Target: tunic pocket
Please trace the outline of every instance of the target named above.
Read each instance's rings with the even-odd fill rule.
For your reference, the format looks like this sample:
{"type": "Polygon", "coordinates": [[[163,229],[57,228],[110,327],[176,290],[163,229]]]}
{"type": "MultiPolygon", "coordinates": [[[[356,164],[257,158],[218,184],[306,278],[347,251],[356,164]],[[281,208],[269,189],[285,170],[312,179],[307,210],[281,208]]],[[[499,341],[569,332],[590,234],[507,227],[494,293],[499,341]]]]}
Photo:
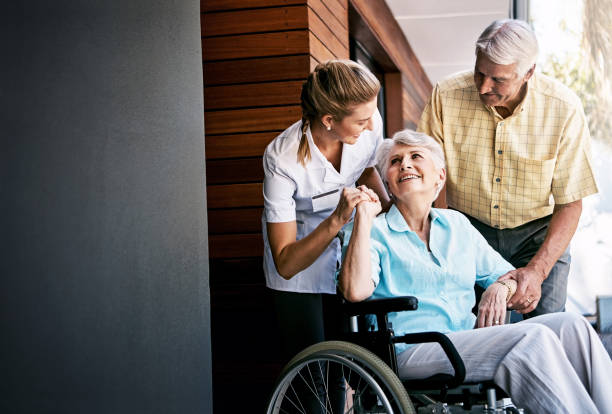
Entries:
{"type": "Polygon", "coordinates": [[[312,198],[312,204],[313,212],[318,212],[322,211],[335,209],[339,201],[342,189],[343,188],[337,188],[332,190],[324,192],[320,194],[314,195],[312,198]]]}

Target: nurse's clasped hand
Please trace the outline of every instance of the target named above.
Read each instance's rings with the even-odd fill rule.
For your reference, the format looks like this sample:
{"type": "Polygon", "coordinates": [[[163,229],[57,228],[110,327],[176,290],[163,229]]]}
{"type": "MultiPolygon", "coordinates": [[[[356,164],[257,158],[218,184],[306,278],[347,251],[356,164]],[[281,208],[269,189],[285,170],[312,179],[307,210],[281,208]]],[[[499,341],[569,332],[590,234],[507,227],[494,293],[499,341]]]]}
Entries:
{"type": "Polygon", "coordinates": [[[335,210],[332,214],[343,224],[345,224],[350,221],[354,209],[361,201],[369,201],[378,202],[378,197],[375,192],[364,185],[354,188],[347,187],[343,189],[337,206],[335,210]]]}
{"type": "Polygon", "coordinates": [[[301,239],[297,240],[297,225],[295,220],[289,222],[267,223],[268,237],[271,251],[278,274],[287,280],[314,263],[322,254],[344,225],[351,219],[353,210],[357,204],[363,201],[371,201],[378,202],[378,196],[370,189],[363,185],[356,188],[348,187],[343,189],[337,206],[333,213],[319,224],[315,229],[301,239]]]}

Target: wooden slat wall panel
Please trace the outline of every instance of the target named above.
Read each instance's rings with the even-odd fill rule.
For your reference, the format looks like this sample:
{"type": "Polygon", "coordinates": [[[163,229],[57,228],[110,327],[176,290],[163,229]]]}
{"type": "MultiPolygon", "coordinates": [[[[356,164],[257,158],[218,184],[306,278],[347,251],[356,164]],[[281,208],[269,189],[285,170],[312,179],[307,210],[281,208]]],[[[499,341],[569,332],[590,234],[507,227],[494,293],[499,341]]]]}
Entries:
{"type": "Polygon", "coordinates": [[[262,183],[249,183],[247,184],[213,185],[207,185],[207,192],[208,208],[224,208],[247,207],[258,207],[263,206],[263,187],[262,183]]]}
{"type": "Polygon", "coordinates": [[[308,9],[308,21],[311,32],[333,53],[336,58],[349,59],[349,52],[348,43],[343,43],[334,35],[330,29],[316,13],[312,9],[308,9]]]}
{"type": "Polygon", "coordinates": [[[342,25],[346,28],[348,28],[348,20],[347,7],[335,0],[324,0],[325,6],[329,9],[332,14],[336,16],[342,25]]]}
{"type": "Polygon", "coordinates": [[[349,8],[348,7],[349,0],[334,0],[342,6],[345,10],[349,8]]]}
{"type": "Polygon", "coordinates": [[[310,64],[311,58],[308,54],[290,56],[228,61],[210,62],[204,64],[204,86],[244,83],[248,83],[274,81],[294,79],[306,79],[310,71],[310,64]]]}
{"type": "MultiPolygon", "coordinates": [[[[206,134],[205,147],[207,160],[222,158],[245,157],[261,156],[264,152],[265,148],[269,142],[282,131],[271,131],[273,132],[253,133],[249,133],[230,135],[216,135],[206,134]]],[[[207,163],[207,173],[210,172],[207,163]]]]}
{"type": "Polygon", "coordinates": [[[306,0],[200,0],[201,5],[200,6],[202,12],[210,12],[222,10],[235,10],[251,8],[274,7],[278,7],[301,4],[305,4],[306,0]]]}
{"type": "Polygon", "coordinates": [[[204,18],[201,19],[202,31],[205,37],[211,36],[228,35],[243,33],[251,33],[264,32],[283,31],[299,29],[308,29],[308,24],[307,7],[301,6],[243,10],[204,14],[204,18]]]}
{"type": "Polygon", "coordinates": [[[228,134],[244,132],[258,132],[274,130],[282,130],[301,118],[301,107],[297,106],[291,106],[273,107],[233,110],[209,111],[205,113],[205,129],[207,134],[228,134]]]}
{"type": "Polygon", "coordinates": [[[325,5],[322,0],[309,0],[308,3],[309,8],[317,14],[322,21],[326,24],[337,39],[348,48],[349,42],[349,34],[348,29],[345,23],[348,19],[348,15],[344,14],[339,17],[334,15],[325,5]]]}
{"type": "Polygon", "coordinates": [[[262,228],[261,223],[261,219],[263,208],[260,207],[256,208],[224,209],[217,209],[209,210],[208,215],[208,226],[210,234],[247,233],[252,233],[261,232],[262,228]]]}
{"type": "Polygon", "coordinates": [[[258,83],[222,86],[217,86],[205,87],[204,94],[206,98],[205,103],[205,110],[247,107],[259,107],[285,105],[294,105],[299,101],[303,80],[295,81],[258,83]]]}
{"type": "Polygon", "coordinates": [[[309,53],[309,31],[305,30],[298,31],[279,32],[252,34],[218,37],[206,38],[203,39],[204,60],[208,61],[213,60],[222,60],[242,58],[249,58],[267,56],[273,56],[297,54],[305,54],[309,53]]]}
{"type": "Polygon", "coordinates": [[[211,160],[207,161],[207,185],[218,184],[258,182],[263,181],[264,175],[261,156],[252,158],[231,159],[211,160]]]}
{"type": "Polygon", "coordinates": [[[244,257],[261,256],[263,253],[263,241],[261,233],[257,233],[253,234],[236,234],[214,235],[209,235],[210,255],[215,258],[231,258],[244,257]]]}
{"type": "Polygon", "coordinates": [[[319,63],[329,60],[338,58],[311,32],[310,31],[309,34],[309,42],[311,54],[319,63]]]}

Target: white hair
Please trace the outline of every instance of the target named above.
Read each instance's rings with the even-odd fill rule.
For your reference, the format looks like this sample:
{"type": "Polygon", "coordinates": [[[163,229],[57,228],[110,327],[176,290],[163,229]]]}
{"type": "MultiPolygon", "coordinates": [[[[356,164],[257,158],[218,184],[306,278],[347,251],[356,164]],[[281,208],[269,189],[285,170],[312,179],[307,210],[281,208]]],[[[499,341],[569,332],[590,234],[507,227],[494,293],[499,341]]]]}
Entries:
{"type": "MultiPolygon", "coordinates": [[[[391,195],[386,178],[388,170],[390,166],[389,161],[391,150],[395,145],[411,146],[414,147],[416,146],[425,148],[431,152],[433,162],[436,168],[441,169],[445,169],[445,159],[443,150],[439,143],[433,138],[426,134],[408,129],[404,129],[395,133],[392,138],[383,140],[377,151],[376,158],[376,166],[386,188],[388,193],[391,195]]],[[[443,181],[436,190],[434,201],[443,187],[443,181]]]]}
{"type": "Polygon", "coordinates": [[[524,76],[535,63],[538,55],[538,44],[537,39],[531,27],[525,22],[520,20],[506,19],[493,21],[482,33],[476,43],[476,56],[480,52],[496,64],[507,65],[517,63],[516,71],[519,76],[524,76]]]}

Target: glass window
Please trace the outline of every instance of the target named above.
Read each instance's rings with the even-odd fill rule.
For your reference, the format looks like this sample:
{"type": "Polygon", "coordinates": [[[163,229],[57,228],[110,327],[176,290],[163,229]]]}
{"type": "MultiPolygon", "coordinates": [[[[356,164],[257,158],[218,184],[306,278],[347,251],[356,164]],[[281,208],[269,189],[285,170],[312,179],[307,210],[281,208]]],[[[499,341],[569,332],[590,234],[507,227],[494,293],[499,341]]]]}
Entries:
{"type": "Polygon", "coordinates": [[[537,64],[541,72],[556,78],[574,91],[582,100],[589,123],[592,139],[593,165],[600,193],[584,199],[582,216],[571,246],[572,259],[568,289],[567,309],[584,314],[595,314],[595,296],[612,294],[612,176],[609,165],[612,155],[612,27],[609,20],[612,15],[612,2],[600,2],[592,0],[529,0],[529,19],[535,30],[540,46],[540,56],[537,64]]]}

